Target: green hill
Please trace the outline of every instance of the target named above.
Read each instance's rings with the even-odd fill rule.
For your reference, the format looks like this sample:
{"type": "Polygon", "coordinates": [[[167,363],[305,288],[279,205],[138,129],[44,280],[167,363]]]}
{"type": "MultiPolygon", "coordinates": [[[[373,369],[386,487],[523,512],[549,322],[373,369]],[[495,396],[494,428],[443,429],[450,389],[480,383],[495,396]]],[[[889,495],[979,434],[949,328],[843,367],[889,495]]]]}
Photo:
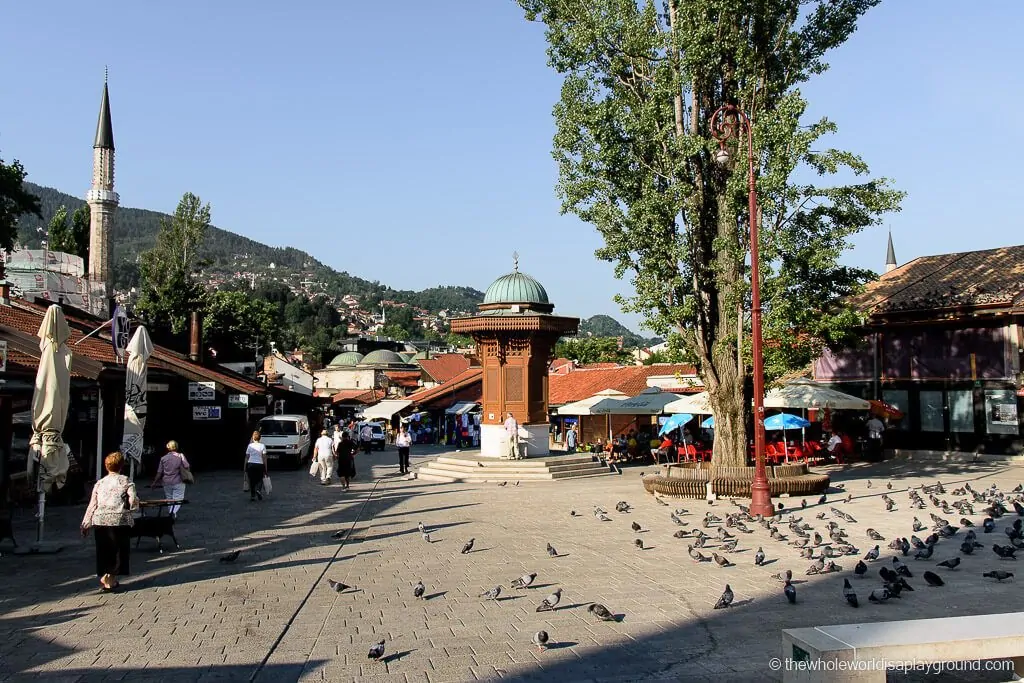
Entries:
{"type": "Polygon", "coordinates": [[[624,346],[628,348],[644,347],[652,345],[662,341],[657,338],[647,339],[636,334],[608,315],[599,314],[580,321],[578,336],[607,337],[622,337],[624,346]]]}

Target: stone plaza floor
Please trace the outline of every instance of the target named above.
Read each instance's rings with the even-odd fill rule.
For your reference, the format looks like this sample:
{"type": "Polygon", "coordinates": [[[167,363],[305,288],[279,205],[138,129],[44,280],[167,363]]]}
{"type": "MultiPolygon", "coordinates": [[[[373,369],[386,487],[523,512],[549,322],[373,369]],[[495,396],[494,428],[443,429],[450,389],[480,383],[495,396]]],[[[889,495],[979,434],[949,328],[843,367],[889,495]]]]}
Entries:
{"type": "MultiPolygon", "coordinates": [[[[304,471],[272,472],[274,494],[262,503],[249,503],[240,472],[199,474],[175,531],[183,548],[158,554],[152,538],[132,550],[132,575],[118,594],[97,591],[92,540],[82,541],[76,531],[83,507],[51,508],[46,538],[66,544],[59,555],[14,556],[5,541],[0,559],[0,681],[451,681],[780,681],[770,662],[781,653],[781,628],[1024,611],[1024,597],[1013,581],[998,584],[981,577],[983,570],[1016,568],[984,547],[952,573],[935,567],[940,560],[959,555],[959,539],[939,542],[932,561],[907,560],[916,591],[882,605],[868,604],[868,593],[881,585],[873,565],[870,578],[853,579],[854,556],[838,559],[843,573],[805,577],[810,561],[760,528],[741,537],[732,568],[692,562],[668,512],[679,506],[691,511],[683,518],[693,529],[708,510],[720,516],[738,510],[730,502],[674,501],[663,507],[643,491],[639,474],[654,468],[626,468],[623,475],[563,481],[496,484],[437,484],[398,477],[394,451],[358,457],[360,476],[350,491],[320,485],[304,471]],[[772,574],[791,568],[799,604],[789,606],[772,574]],[[623,617],[619,622],[599,622],[585,608],[596,600],[623,617]],[[849,608],[841,597],[842,578],[850,578],[862,600],[860,609],[849,608]],[[564,591],[557,610],[538,614],[535,607],[557,587],[564,591]],[[926,568],[941,573],[948,585],[929,589],[919,577],[926,568]],[[531,571],[539,575],[529,590],[511,590],[509,581],[531,571]],[[728,610],[711,609],[728,582],[736,601],[728,610]],[[367,650],[379,639],[386,640],[385,662],[368,661],[367,650]],[[541,628],[550,634],[549,648],[539,653],[530,637],[541,628]],[[356,587],[338,595],[327,586],[330,578],[356,587]],[[484,601],[478,594],[501,584],[500,600],[484,601]],[[415,600],[411,589],[418,579],[426,585],[426,600],[415,600]],[[770,562],[756,568],[752,556],[761,545],[770,562]],[[431,544],[420,538],[418,521],[431,528],[431,544]],[[607,509],[610,523],[594,518],[594,505],[607,509]],[[225,565],[218,558],[239,549],[238,561],[225,565]],[[629,514],[614,511],[618,500],[634,506],[629,514]],[[468,538],[476,539],[472,553],[459,553],[468,538]],[[547,543],[557,548],[558,557],[548,557],[547,543]]],[[[910,535],[913,515],[929,526],[929,511],[958,522],[961,515],[909,508],[906,488],[941,481],[949,492],[969,481],[978,491],[995,484],[1006,492],[1024,480],[1021,464],[1007,461],[967,464],[901,460],[832,470],[834,483],[844,484],[853,502],[841,503],[846,494],[830,495],[828,505],[778,498],[823,535],[832,504],[857,518],[857,524],[842,524],[862,554],[874,545],[864,533],[871,526],[887,538],[910,535]],[[888,492],[899,508],[886,513],[880,496],[888,492]]],[[[1008,680],[1004,674],[893,678],[893,680],[1008,680]]],[[[31,542],[31,511],[18,513],[19,543],[31,542]]],[[[1007,542],[1001,528],[1012,522],[1012,514],[981,542],[1007,542]]],[[[882,541],[882,562],[893,555],[882,541]]],[[[970,518],[980,527],[981,511],[970,518]]],[[[160,497],[144,488],[142,497],[160,497]]]]}

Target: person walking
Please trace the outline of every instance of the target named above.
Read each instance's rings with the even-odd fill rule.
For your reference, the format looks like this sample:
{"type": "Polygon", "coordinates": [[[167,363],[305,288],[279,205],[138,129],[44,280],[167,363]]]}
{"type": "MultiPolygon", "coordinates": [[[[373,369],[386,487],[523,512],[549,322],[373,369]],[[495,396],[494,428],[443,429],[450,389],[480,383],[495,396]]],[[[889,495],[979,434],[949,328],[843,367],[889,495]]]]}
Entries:
{"type": "MultiPolygon", "coordinates": [[[[179,445],[174,439],[166,444],[166,452],[159,462],[151,488],[162,484],[166,500],[180,501],[184,499],[186,489],[185,478],[185,471],[190,471],[190,464],[183,454],[178,451],[179,445]]],[[[181,504],[176,504],[169,507],[169,515],[175,519],[181,504]]]]}
{"type": "Polygon", "coordinates": [[[340,473],[338,473],[337,464],[337,456],[338,448],[341,442],[344,431],[339,423],[335,424],[334,432],[331,434],[332,442],[332,452],[334,453],[335,475],[340,477],[340,473]]]}
{"type": "Polygon", "coordinates": [[[263,499],[262,490],[263,479],[267,472],[267,447],[261,443],[261,435],[259,431],[253,431],[251,441],[246,450],[245,469],[249,484],[250,502],[263,499]]]}
{"type": "Polygon", "coordinates": [[[133,525],[133,512],[139,509],[139,501],[134,483],[120,473],[124,464],[124,457],[121,452],[112,452],[103,461],[108,474],[94,484],[90,501],[81,523],[81,533],[84,539],[93,528],[96,547],[96,571],[102,588],[106,593],[114,590],[120,585],[117,577],[130,575],[130,529],[133,525]]]}
{"type": "Polygon", "coordinates": [[[396,443],[398,450],[400,474],[407,474],[409,471],[409,460],[410,450],[412,443],[412,438],[403,426],[396,438],[396,443]]]}
{"type": "Polygon", "coordinates": [[[323,430],[320,436],[315,443],[313,456],[319,464],[320,482],[323,486],[331,484],[331,475],[334,468],[334,451],[333,442],[327,430],[323,430]]]}
{"type": "Polygon", "coordinates": [[[575,453],[578,445],[578,437],[575,424],[573,424],[565,434],[565,440],[568,454],[572,454],[575,453]]]}
{"type": "Polygon", "coordinates": [[[866,427],[868,434],[871,452],[870,455],[872,461],[877,462],[882,460],[883,450],[883,441],[885,426],[883,422],[876,416],[872,416],[866,423],[866,427]]]}
{"type": "Polygon", "coordinates": [[[508,441],[508,455],[509,459],[519,459],[519,426],[512,412],[508,412],[504,425],[508,441]]]}
{"type": "Polygon", "coordinates": [[[355,443],[346,431],[343,435],[335,453],[337,462],[338,477],[343,481],[343,489],[348,490],[350,483],[350,479],[356,476],[354,457],[357,449],[355,443]]]}
{"type": "Polygon", "coordinates": [[[369,423],[365,423],[360,429],[359,436],[364,453],[365,454],[369,455],[371,452],[373,433],[372,428],[369,423]]]}

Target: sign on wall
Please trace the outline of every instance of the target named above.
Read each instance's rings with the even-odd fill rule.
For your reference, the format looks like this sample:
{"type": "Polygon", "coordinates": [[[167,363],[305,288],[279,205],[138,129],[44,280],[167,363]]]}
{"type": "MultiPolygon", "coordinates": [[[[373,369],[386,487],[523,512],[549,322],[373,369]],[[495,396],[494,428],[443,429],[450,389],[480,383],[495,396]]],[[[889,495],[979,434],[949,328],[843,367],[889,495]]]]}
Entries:
{"type": "Polygon", "coordinates": [[[248,395],[242,394],[228,394],[228,408],[247,408],[249,404],[248,398],[249,399],[248,395]]]}
{"type": "Polygon", "coordinates": [[[0,372],[6,372],[7,367],[7,342],[7,340],[0,341],[0,372]]]}
{"type": "Polygon", "coordinates": [[[167,383],[161,383],[147,382],[147,392],[151,393],[154,392],[166,392],[170,390],[170,385],[167,383]]]}
{"type": "Polygon", "coordinates": [[[190,382],[188,386],[188,397],[189,401],[208,401],[215,400],[216,396],[216,382],[190,382]]]}
{"type": "Polygon", "coordinates": [[[192,410],[193,420],[201,421],[221,420],[221,406],[193,406],[192,410]]]}
{"type": "Polygon", "coordinates": [[[266,415],[267,411],[267,406],[261,406],[257,405],[250,408],[250,415],[255,416],[259,416],[266,415]]]}

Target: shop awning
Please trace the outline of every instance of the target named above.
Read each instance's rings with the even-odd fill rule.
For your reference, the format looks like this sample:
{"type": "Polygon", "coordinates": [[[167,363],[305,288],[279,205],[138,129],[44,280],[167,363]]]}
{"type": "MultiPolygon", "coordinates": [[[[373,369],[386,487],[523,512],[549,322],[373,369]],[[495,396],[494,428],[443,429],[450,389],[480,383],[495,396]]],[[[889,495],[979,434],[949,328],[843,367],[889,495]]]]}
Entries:
{"type": "Polygon", "coordinates": [[[455,415],[461,415],[469,412],[476,408],[478,404],[474,402],[457,402],[445,410],[446,414],[455,415]]]}
{"type": "Polygon", "coordinates": [[[384,400],[363,410],[363,419],[381,419],[390,420],[393,415],[412,405],[412,401],[406,400],[394,400],[384,400]]]}

